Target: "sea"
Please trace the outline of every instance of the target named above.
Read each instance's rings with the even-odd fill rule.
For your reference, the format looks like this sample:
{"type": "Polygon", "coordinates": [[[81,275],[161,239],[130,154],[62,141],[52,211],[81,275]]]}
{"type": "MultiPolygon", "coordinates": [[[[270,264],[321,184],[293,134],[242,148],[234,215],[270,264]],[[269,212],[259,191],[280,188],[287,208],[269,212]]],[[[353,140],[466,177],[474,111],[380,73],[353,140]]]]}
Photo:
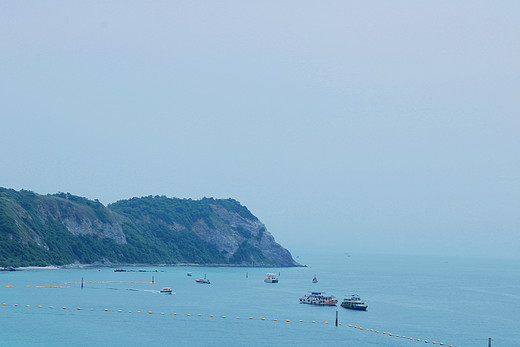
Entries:
{"type": "Polygon", "coordinates": [[[115,272],[113,267],[90,267],[67,269],[29,269],[13,272],[0,272],[0,346],[289,346],[417,346],[421,345],[472,346],[520,346],[520,259],[487,259],[333,253],[302,253],[295,259],[308,267],[282,268],[183,266],[167,267],[152,266],[124,267],[128,272],[115,272]],[[299,303],[299,298],[313,290],[333,295],[340,300],[355,293],[368,303],[367,312],[350,310],[340,307],[321,307],[299,303]],[[279,283],[273,284],[263,282],[267,272],[279,275],[279,283]],[[169,295],[159,293],[163,287],[170,287],[175,294],[169,295]],[[201,284],[194,281],[205,276],[212,284],[201,284]],[[319,283],[311,283],[315,274],[319,283]]]}

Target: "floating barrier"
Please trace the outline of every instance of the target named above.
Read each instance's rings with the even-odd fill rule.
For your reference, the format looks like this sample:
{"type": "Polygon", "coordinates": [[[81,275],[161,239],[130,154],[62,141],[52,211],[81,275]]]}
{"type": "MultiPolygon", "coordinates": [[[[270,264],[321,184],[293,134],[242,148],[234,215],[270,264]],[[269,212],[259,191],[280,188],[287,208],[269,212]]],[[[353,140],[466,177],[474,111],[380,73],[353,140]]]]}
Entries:
{"type": "MultiPolygon", "coordinates": [[[[124,283],[143,284],[155,284],[155,282],[149,282],[129,281],[84,281],[83,283],[93,284],[105,284],[124,283]]],[[[83,284],[81,283],[83,282],[64,282],[64,284],[83,284]]]]}
{"type": "MultiPolygon", "coordinates": [[[[356,325],[348,324],[347,327],[355,328],[355,329],[363,331],[372,332],[379,334],[381,331],[377,330],[360,327],[356,325]]],[[[412,340],[413,342],[414,338],[412,337],[407,337],[406,335],[402,335],[390,333],[383,331],[382,334],[390,337],[394,337],[412,340]]],[[[443,346],[446,345],[442,342],[431,341],[432,345],[433,344],[438,344],[443,346]]],[[[315,324],[319,324],[319,322],[313,320],[309,323],[315,324]]],[[[68,307],[67,306],[63,306],[62,309],[67,311],[68,307]]],[[[109,312],[108,307],[102,310],[105,312],[109,312]]],[[[116,311],[121,314],[124,311],[120,309],[116,311]]],[[[275,318],[271,321],[277,322],[280,319],[275,318]]],[[[329,321],[323,321],[322,324],[329,324],[329,321]]],[[[424,343],[429,343],[430,341],[425,339],[426,340],[422,340],[424,343]]],[[[292,321],[286,318],[285,322],[289,323],[292,321]]],[[[147,311],[150,316],[154,313],[151,311],[147,311]]],[[[166,312],[160,312],[160,315],[166,315],[166,312]]],[[[264,317],[258,319],[264,321],[267,319],[264,317]]],[[[197,314],[196,317],[202,317],[202,314],[197,314]]],[[[252,320],[255,318],[251,316],[247,319],[252,320]]],[[[191,313],[187,313],[186,316],[191,317],[191,313]]],[[[220,317],[224,319],[228,317],[224,315],[220,317]]],[[[305,321],[300,319],[297,321],[301,323],[305,321]]],[[[25,305],[25,307],[30,308],[32,305],[25,305]]],[[[7,303],[2,303],[2,306],[7,306],[7,303]]],[[[54,309],[54,306],[49,306],[49,309],[54,309]]],[[[422,339],[417,338],[416,341],[420,342],[422,339]]],[[[42,308],[42,306],[38,304],[37,308],[42,308]]],[[[240,317],[236,315],[235,319],[240,319],[240,317]]],[[[19,304],[14,304],[15,307],[19,307],[19,304]]],[[[79,306],[76,311],[82,310],[79,306]]],[[[177,313],[172,313],[173,316],[177,316],[177,313]]],[[[209,317],[213,318],[215,316],[211,314],[209,317]]],[[[94,309],[90,307],[90,311],[94,311],[94,309]]],[[[132,313],[132,310],[128,310],[128,313],[132,313]]],[[[137,313],[141,313],[141,311],[134,311],[137,313]]],[[[109,310],[112,312],[117,312],[114,310],[109,310]]],[[[449,347],[454,347],[450,343],[449,347]]],[[[340,322],[339,325],[343,325],[340,322]]]]}
{"type": "Polygon", "coordinates": [[[36,288],[70,288],[70,286],[36,286],[36,288]]]}

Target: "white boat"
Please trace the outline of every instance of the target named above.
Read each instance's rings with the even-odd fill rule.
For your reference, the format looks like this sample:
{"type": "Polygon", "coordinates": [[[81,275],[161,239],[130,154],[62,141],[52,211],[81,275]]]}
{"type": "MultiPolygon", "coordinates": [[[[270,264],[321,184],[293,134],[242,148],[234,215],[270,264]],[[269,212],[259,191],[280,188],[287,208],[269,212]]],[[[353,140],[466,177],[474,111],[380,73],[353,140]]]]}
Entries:
{"type": "Polygon", "coordinates": [[[271,273],[267,273],[266,275],[266,279],[265,277],[264,282],[269,283],[278,283],[278,279],[276,275],[277,274],[271,273]]]}
{"type": "Polygon", "coordinates": [[[352,295],[351,297],[347,298],[345,298],[341,304],[342,307],[349,309],[365,311],[367,311],[367,304],[357,295],[352,295]]]}
{"type": "Polygon", "coordinates": [[[191,274],[193,273],[189,272],[188,271],[187,276],[191,277],[193,275],[191,274]]]}
{"type": "Polygon", "coordinates": [[[308,304],[324,306],[336,306],[338,301],[333,295],[327,295],[323,292],[311,292],[310,294],[306,295],[299,299],[299,302],[303,304],[308,304]]]}
{"type": "Polygon", "coordinates": [[[165,287],[159,291],[161,292],[159,293],[166,294],[172,294],[173,292],[171,288],[165,287]]]}

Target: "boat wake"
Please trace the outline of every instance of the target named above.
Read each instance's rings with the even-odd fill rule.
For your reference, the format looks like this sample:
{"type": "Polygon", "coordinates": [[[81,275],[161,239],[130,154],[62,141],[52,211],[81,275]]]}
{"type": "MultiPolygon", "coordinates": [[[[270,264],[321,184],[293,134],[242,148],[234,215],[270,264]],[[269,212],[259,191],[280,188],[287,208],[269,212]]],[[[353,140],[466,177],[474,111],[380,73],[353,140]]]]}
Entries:
{"type": "MultiPolygon", "coordinates": [[[[122,290],[127,291],[144,292],[156,294],[163,294],[158,290],[148,290],[144,289],[128,288],[117,288],[109,287],[105,289],[114,290],[122,290]]],[[[172,293],[170,294],[174,294],[176,293],[172,293]]]]}

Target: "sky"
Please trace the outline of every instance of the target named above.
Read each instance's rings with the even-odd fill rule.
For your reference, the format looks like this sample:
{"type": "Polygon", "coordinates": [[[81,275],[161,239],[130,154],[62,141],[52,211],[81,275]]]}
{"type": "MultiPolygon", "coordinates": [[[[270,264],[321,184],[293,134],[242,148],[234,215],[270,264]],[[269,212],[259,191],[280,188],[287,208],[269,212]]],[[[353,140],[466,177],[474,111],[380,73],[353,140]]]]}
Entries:
{"type": "Polygon", "coordinates": [[[41,194],[66,192],[99,200],[106,205],[122,199],[151,195],[198,199],[203,197],[236,198],[256,215],[280,243],[295,253],[312,249],[354,252],[459,256],[520,257],[520,1],[371,1],[4,1],[0,0],[0,187],[31,190],[41,194]]]}

